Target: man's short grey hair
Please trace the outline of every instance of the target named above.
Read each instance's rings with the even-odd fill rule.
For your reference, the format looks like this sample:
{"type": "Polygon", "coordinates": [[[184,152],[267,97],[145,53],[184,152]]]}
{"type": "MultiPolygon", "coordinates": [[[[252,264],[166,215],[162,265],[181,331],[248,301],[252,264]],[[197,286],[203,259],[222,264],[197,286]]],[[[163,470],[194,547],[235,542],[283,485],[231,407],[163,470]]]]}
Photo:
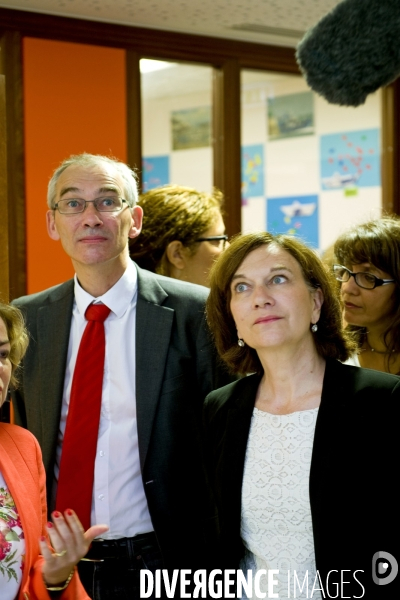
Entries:
{"type": "Polygon", "coordinates": [[[102,162],[113,166],[122,178],[124,185],[124,198],[132,209],[136,205],[138,198],[137,175],[132,169],[124,163],[114,158],[101,155],[95,155],[87,153],[83,153],[78,155],[72,155],[63,161],[60,165],[54,172],[48,184],[47,202],[49,209],[54,210],[56,201],[56,184],[61,174],[70,166],[75,166],[91,168],[102,165],[102,162]]]}

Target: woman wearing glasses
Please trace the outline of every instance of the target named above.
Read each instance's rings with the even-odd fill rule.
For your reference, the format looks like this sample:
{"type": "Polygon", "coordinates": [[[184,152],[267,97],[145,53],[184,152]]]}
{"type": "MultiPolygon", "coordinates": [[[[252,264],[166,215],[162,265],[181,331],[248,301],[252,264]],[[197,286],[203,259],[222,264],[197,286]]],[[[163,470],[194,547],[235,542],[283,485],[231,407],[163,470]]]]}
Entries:
{"type": "Polygon", "coordinates": [[[353,228],[341,235],[335,244],[335,254],[340,264],[334,266],[334,272],[337,280],[341,281],[341,294],[344,311],[344,318],[350,330],[354,331],[360,351],[349,359],[348,364],[364,367],[395,374],[400,374],[400,219],[396,217],[384,217],[353,228]]]}
{"type": "Polygon", "coordinates": [[[141,267],[166,276],[206,286],[208,285],[208,274],[212,265],[226,246],[227,240],[221,209],[223,201],[222,193],[215,189],[211,194],[190,188],[174,185],[167,185],[149,191],[141,196],[139,203],[144,212],[142,235],[131,242],[130,253],[132,259],[141,267]]]}

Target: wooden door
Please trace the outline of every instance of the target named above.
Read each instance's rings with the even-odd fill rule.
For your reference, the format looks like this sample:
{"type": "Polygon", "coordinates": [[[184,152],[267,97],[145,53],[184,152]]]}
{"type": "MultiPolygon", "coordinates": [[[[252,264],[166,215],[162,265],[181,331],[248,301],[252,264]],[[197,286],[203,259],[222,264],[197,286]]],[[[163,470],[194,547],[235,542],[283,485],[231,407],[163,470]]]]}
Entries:
{"type": "Polygon", "coordinates": [[[7,158],[6,119],[5,81],[5,76],[0,74],[0,298],[4,301],[8,301],[9,293],[9,254],[8,250],[9,246],[8,233],[8,207],[7,184],[7,158]]]}

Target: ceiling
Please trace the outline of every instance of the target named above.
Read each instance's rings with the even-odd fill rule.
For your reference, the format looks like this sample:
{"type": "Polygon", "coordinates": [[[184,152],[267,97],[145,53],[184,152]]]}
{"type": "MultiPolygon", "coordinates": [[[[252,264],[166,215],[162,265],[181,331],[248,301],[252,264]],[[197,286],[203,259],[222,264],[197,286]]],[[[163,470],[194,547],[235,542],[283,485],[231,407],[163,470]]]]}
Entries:
{"type": "Polygon", "coordinates": [[[219,37],[261,43],[289,46],[295,46],[305,31],[338,4],[341,0],[113,0],[0,0],[0,7],[24,10],[62,16],[79,18],[135,26],[219,37]]]}
{"type": "MultiPolygon", "coordinates": [[[[209,101],[211,105],[212,81],[212,67],[162,61],[145,60],[141,60],[141,69],[142,73],[141,84],[142,98],[147,101],[157,99],[174,98],[188,94],[204,94],[210,95],[209,101]],[[153,70],[149,72],[142,69],[142,62],[156,63],[156,67],[163,64],[169,68],[153,70]]],[[[241,70],[241,79],[242,101],[246,105],[264,102],[266,97],[274,94],[274,84],[281,81],[302,76],[298,75],[281,74],[274,72],[241,70]]]]}

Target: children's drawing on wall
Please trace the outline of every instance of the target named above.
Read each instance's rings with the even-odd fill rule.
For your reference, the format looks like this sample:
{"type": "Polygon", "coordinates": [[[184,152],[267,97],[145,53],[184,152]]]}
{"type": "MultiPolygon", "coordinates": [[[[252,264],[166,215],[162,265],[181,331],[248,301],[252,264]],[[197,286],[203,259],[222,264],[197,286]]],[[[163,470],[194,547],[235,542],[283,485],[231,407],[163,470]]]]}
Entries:
{"type": "Polygon", "coordinates": [[[260,144],[261,145],[253,145],[243,146],[241,150],[242,164],[241,170],[242,180],[242,204],[247,205],[247,198],[264,196],[264,146],[260,144]]]}
{"type": "Polygon", "coordinates": [[[314,134],[314,98],[312,92],[303,92],[292,94],[268,99],[267,103],[268,115],[268,132],[269,140],[276,140],[280,139],[314,134]]]}
{"type": "Polygon", "coordinates": [[[211,106],[205,106],[188,109],[172,111],[171,116],[172,140],[172,146],[173,150],[178,150],[194,148],[207,147],[211,145],[211,106]]]}
{"type": "Polygon", "coordinates": [[[161,156],[143,157],[142,165],[143,173],[143,191],[146,192],[157,187],[168,184],[169,182],[169,155],[161,156]]]}
{"type": "Polygon", "coordinates": [[[356,195],[360,187],[371,187],[380,185],[380,162],[379,129],[377,128],[321,136],[321,186],[323,190],[337,190],[343,189],[345,195],[356,195]]]}
{"type": "Polygon", "coordinates": [[[319,244],[318,219],[318,195],[307,195],[307,196],[272,198],[267,199],[267,231],[274,233],[282,233],[299,237],[307,243],[317,248],[319,244]]]}

